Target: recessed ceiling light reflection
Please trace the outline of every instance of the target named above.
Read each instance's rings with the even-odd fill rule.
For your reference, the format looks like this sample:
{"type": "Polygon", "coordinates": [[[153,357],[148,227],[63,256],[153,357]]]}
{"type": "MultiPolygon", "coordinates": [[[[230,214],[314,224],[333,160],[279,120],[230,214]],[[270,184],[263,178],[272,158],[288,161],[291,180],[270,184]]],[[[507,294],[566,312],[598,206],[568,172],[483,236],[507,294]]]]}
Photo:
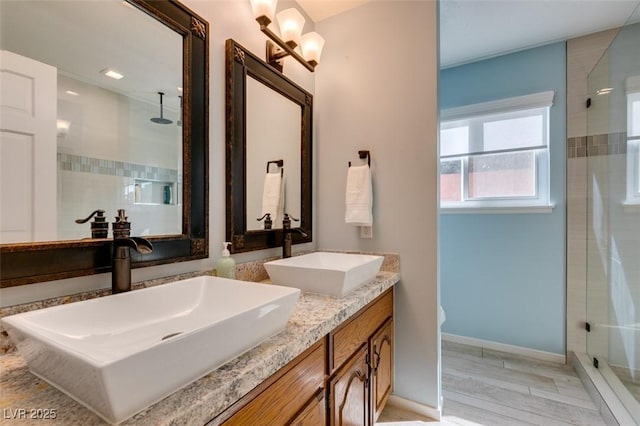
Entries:
{"type": "Polygon", "coordinates": [[[123,79],[124,75],[117,71],[110,68],[106,68],[99,72],[106,76],[116,80],[123,79]]]}

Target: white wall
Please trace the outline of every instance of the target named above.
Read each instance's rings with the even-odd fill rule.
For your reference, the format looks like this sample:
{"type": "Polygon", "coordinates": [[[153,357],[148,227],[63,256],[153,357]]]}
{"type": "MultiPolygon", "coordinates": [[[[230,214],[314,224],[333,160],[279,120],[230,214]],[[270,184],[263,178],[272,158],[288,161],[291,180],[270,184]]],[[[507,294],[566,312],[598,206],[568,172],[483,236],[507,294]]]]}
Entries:
{"type": "Polygon", "coordinates": [[[439,300],[437,268],[437,199],[437,82],[438,68],[437,37],[437,2],[376,1],[316,24],[316,29],[326,40],[321,62],[317,69],[315,122],[318,176],[316,238],[319,249],[342,249],[399,253],[401,260],[401,281],[396,288],[396,307],[395,395],[434,408],[439,407],[439,329],[437,319],[439,300]],[[344,224],[344,192],[348,161],[359,162],[357,155],[359,149],[371,150],[374,199],[373,240],[360,239],[357,228],[344,224]]]}
{"type": "MultiPolygon", "coordinates": [[[[210,259],[164,265],[132,270],[132,278],[133,282],[194,271],[212,269],[216,258],[220,256],[221,244],[225,239],[225,42],[227,38],[232,38],[259,56],[264,57],[265,42],[267,37],[259,31],[259,26],[252,17],[249,0],[184,0],[184,4],[210,23],[209,43],[210,55],[209,123],[210,127],[209,144],[209,242],[210,259]]],[[[0,305],[5,306],[101,288],[108,288],[111,284],[111,274],[107,273],[85,277],[0,289],[0,305]]],[[[284,67],[285,75],[310,92],[314,93],[315,74],[310,73],[294,60],[286,59],[284,67]]],[[[233,256],[238,263],[281,254],[281,248],[252,252],[233,256]]],[[[294,251],[314,249],[315,242],[294,246],[294,251]]],[[[278,11],[294,6],[292,1],[280,1],[278,7],[278,11]]],[[[308,18],[304,32],[313,30],[313,24],[308,18]]]]}

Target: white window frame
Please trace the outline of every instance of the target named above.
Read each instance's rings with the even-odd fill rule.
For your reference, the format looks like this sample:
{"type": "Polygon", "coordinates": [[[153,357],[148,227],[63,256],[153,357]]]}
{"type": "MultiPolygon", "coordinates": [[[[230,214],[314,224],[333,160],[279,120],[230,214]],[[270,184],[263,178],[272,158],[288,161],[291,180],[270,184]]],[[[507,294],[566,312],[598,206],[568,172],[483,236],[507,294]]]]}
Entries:
{"type": "Polygon", "coordinates": [[[441,211],[448,213],[547,213],[552,211],[553,206],[550,201],[549,178],[550,161],[549,148],[551,143],[549,134],[550,108],[553,104],[554,91],[549,91],[528,95],[448,109],[441,111],[441,130],[468,125],[470,138],[469,154],[457,156],[441,156],[440,161],[461,159],[461,192],[463,201],[440,201],[441,211]],[[486,155],[513,152],[533,152],[535,164],[535,196],[515,196],[472,198],[468,196],[469,180],[469,159],[475,155],[486,155]],[[504,118],[515,118],[531,116],[532,109],[542,113],[544,130],[543,134],[544,145],[533,147],[509,149],[483,152],[482,130],[484,122],[494,121],[497,115],[504,115],[504,118]]]}
{"type": "Polygon", "coordinates": [[[640,129],[632,129],[632,103],[640,101],[640,87],[631,88],[628,81],[627,86],[627,152],[627,171],[626,194],[626,198],[623,204],[626,206],[640,206],[640,129]],[[631,92],[628,90],[637,90],[631,92]]]}

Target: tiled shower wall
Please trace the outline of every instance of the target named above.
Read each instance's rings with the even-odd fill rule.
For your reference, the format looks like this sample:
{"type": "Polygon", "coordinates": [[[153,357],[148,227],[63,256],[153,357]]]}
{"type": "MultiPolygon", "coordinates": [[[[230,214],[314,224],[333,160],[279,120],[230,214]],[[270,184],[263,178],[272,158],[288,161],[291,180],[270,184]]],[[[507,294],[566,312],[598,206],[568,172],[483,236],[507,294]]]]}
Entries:
{"type": "Polygon", "coordinates": [[[57,158],[58,240],[90,238],[90,224],[76,224],[74,220],[86,217],[97,208],[105,210],[108,222],[113,222],[118,209],[125,209],[132,226],[132,235],[161,235],[178,234],[182,233],[181,135],[181,127],[177,126],[178,112],[165,107],[165,115],[174,122],[169,125],[158,125],[149,120],[158,113],[158,105],[141,100],[130,98],[115,92],[85,83],[60,73],[58,79],[58,118],[70,122],[68,133],[57,135],[57,158]],[[164,201],[163,190],[168,185],[169,201],[164,201]],[[69,91],[78,94],[70,96],[69,91]]]}
{"type": "Polygon", "coordinates": [[[627,136],[626,132],[619,132],[610,134],[590,136],[572,137],[568,138],[567,143],[567,155],[568,159],[586,157],[591,157],[605,155],[622,154],[626,154],[627,150],[627,136]]]}
{"type": "Polygon", "coordinates": [[[136,201],[135,185],[138,180],[157,182],[171,183],[176,194],[180,192],[178,170],[69,154],[57,153],[58,169],[58,239],[81,239],[90,237],[89,224],[77,225],[74,220],[85,217],[94,210],[99,208],[105,210],[108,222],[113,221],[118,208],[125,209],[132,226],[132,235],[154,235],[177,234],[181,233],[181,202],[175,198],[170,204],[141,204],[136,201]]]}
{"type": "Polygon", "coordinates": [[[108,160],[69,154],[57,153],[58,169],[61,170],[126,177],[158,181],[177,182],[178,178],[178,171],[175,169],[169,169],[165,168],[119,161],[108,160]]]}

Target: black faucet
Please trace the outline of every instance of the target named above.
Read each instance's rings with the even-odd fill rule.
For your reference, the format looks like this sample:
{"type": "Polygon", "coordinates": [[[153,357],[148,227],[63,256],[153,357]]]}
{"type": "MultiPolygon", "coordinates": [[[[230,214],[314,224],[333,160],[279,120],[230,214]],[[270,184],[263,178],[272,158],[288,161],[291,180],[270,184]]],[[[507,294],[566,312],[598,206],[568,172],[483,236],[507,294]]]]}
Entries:
{"type": "Polygon", "coordinates": [[[291,221],[300,221],[292,217],[285,212],[283,220],[283,246],[282,258],[287,258],[291,257],[292,239],[291,234],[295,232],[299,234],[304,237],[307,237],[307,234],[300,228],[291,228],[291,221]]]}
{"type": "Polygon", "coordinates": [[[113,222],[113,235],[114,239],[113,246],[112,269],[112,294],[131,291],[131,262],[130,249],[134,249],[139,253],[143,254],[153,252],[153,245],[146,239],[139,237],[130,237],[130,228],[131,224],[127,220],[124,209],[119,209],[115,222],[113,222]]]}

